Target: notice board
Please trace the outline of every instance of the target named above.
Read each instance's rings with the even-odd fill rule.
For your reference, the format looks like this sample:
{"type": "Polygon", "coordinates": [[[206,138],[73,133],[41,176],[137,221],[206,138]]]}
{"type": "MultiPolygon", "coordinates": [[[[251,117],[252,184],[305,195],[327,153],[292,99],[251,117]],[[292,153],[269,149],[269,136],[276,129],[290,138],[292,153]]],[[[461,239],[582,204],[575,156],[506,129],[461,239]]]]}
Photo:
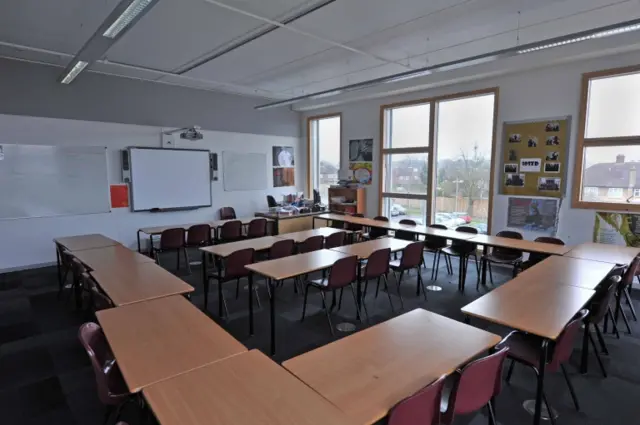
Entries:
{"type": "Polygon", "coordinates": [[[566,185],[567,145],[569,141],[570,127],[570,117],[548,118],[528,121],[510,122],[505,122],[503,128],[502,160],[500,194],[526,196],[539,196],[559,198],[563,195],[566,185]]]}

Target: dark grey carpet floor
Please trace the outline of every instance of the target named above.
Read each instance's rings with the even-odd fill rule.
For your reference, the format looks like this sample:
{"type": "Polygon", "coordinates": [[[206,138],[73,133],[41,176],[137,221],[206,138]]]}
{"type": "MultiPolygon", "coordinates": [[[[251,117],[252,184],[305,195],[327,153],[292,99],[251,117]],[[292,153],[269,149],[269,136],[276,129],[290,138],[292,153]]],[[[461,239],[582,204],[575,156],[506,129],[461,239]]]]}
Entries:
{"type": "MultiPolygon", "coordinates": [[[[75,425],[102,424],[104,409],[96,396],[94,376],[87,357],[77,339],[78,326],[92,317],[75,310],[71,302],[58,299],[55,267],[0,275],[0,416],[2,425],[75,425]]],[[[559,413],[558,424],[574,425],[631,424],[640,423],[640,326],[632,321],[633,335],[623,334],[620,340],[610,335],[605,336],[610,356],[603,356],[610,376],[604,380],[592,355],[588,374],[580,375],[576,369],[581,355],[578,340],[569,368],[581,405],[581,412],[576,412],[561,374],[548,374],[546,389],[550,402],[559,413]]],[[[306,320],[301,324],[302,296],[294,294],[290,280],[277,291],[277,325],[278,351],[273,360],[280,362],[333,341],[318,294],[310,294],[306,320]]],[[[209,308],[211,317],[247,346],[269,353],[269,313],[266,289],[260,285],[262,307],[255,311],[256,335],[249,337],[246,292],[242,286],[240,299],[235,300],[235,284],[227,284],[225,290],[230,312],[229,321],[217,320],[217,292],[212,285],[209,308]]],[[[475,271],[470,266],[466,294],[457,293],[457,276],[448,276],[443,265],[437,283],[444,288],[442,292],[429,292],[427,301],[415,296],[415,273],[403,285],[402,291],[406,312],[419,306],[461,321],[460,308],[487,291],[475,292],[475,271]]],[[[533,372],[523,367],[516,367],[511,385],[505,385],[497,401],[497,415],[500,424],[530,424],[533,418],[521,408],[523,401],[533,398],[535,393],[535,380],[533,372]]],[[[400,313],[400,304],[394,284],[390,281],[395,313],[391,311],[386,294],[382,291],[376,300],[371,289],[366,297],[371,324],[382,322],[400,313]]],[[[354,310],[352,297],[345,292],[342,309],[332,314],[333,323],[352,322],[360,330],[367,326],[354,320],[354,310]]],[[[198,288],[191,301],[202,308],[203,298],[199,269],[193,266],[193,274],[187,277],[182,270],[177,274],[198,288]]],[[[468,416],[456,418],[456,424],[486,424],[487,420],[482,411],[468,416]]],[[[510,330],[474,320],[473,325],[503,335],[510,330]]],[[[124,411],[124,418],[132,424],[138,423],[139,414],[133,406],[124,411]]],[[[497,282],[509,280],[508,273],[493,272],[497,282]]],[[[424,279],[430,278],[430,270],[423,272],[424,279]]],[[[349,334],[337,332],[338,339],[349,334]]]]}

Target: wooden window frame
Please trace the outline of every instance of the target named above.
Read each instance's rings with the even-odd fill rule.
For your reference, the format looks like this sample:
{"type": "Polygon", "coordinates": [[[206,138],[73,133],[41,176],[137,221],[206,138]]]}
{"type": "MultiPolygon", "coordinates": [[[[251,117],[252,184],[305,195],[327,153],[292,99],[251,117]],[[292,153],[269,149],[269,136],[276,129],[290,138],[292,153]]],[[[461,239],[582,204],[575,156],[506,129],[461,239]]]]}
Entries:
{"type": "Polygon", "coordinates": [[[495,161],[497,142],[498,109],[499,103],[499,86],[484,89],[462,92],[382,105],[380,107],[379,159],[380,163],[378,174],[378,214],[383,215],[384,198],[425,199],[425,195],[419,195],[388,192],[383,192],[385,167],[384,155],[396,153],[428,153],[428,181],[426,198],[428,211],[427,224],[431,224],[433,216],[434,196],[433,185],[434,185],[437,148],[436,143],[436,128],[437,104],[442,101],[461,99],[490,94],[494,95],[493,127],[492,134],[490,166],[490,174],[488,202],[487,234],[491,234],[491,227],[493,207],[495,161]],[[417,105],[430,103],[429,145],[426,151],[422,148],[384,148],[386,128],[385,112],[390,109],[417,105]]]}
{"type": "Polygon", "coordinates": [[[340,171],[342,164],[342,154],[343,136],[342,132],[343,128],[342,123],[342,112],[337,112],[335,113],[331,113],[307,117],[307,170],[306,174],[307,182],[307,197],[312,199],[313,193],[313,186],[311,170],[312,152],[312,141],[311,139],[312,135],[311,126],[313,121],[324,119],[339,117],[340,119],[340,127],[339,131],[340,135],[340,160],[338,172],[340,171]]]}
{"type": "Polygon", "coordinates": [[[582,179],[584,164],[584,152],[587,147],[640,146],[640,136],[587,138],[585,136],[589,90],[589,84],[591,80],[600,78],[616,76],[640,72],[640,65],[626,67],[610,69],[582,74],[580,100],[579,119],[575,158],[575,163],[573,170],[572,207],[579,209],[589,209],[603,211],[611,211],[640,212],[640,204],[627,204],[612,202],[601,202],[585,201],[581,200],[582,184],[582,179]]]}

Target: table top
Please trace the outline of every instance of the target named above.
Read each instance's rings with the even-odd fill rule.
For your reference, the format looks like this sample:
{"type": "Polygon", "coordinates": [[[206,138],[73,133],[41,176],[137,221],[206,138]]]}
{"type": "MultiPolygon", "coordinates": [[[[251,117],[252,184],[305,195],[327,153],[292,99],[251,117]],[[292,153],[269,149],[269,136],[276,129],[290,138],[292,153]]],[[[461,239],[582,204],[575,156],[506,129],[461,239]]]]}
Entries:
{"type": "Polygon", "coordinates": [[[251,239],[203,247],[199,248],[202,251],[221,257],[226,257],[237,251],[248,248],[253,248],[257,251],[267,250],[271,248],[272,245],[279,241],[283,241],[283,238],[272,236],[266,236],[264,237],[251,239]]]}
{"type": "Polygon", "coordinates": [[[586,259],[622,265],[627,265],[631,263],[635,257],[640,254],[640,247],[629,247],[605,244],[597,243],[584,243],[573,248],[565,255],[569,257],[586,259]]]}
{"type": "Polygon", "coordinates": [[[83,235],[65,237],[55,238],[54,242],[64,247],[70,251],[75,251],[96,248],[119,245],[120,243],[101,234],[89,234],[83,235]]]}
{"type": "Polygon", "coordinates": [[[245,347],[182,296],[174,296],[100,311],[95,314],[105,334],[130,391],[136,392],[152,384],[246,351],[245,347]]]}
{"type": "Polygon", "coordinates": [[[575,314],[580,311],[596,292],[594,290],[586,289],[577,286],[556,284],[546,281],[540,281],[534,284],[521,280],[514,280],[509,282],[466,305],[461,310],[464,314],[534,334],[544,338],[555,340],[575,314]]]}
{"type": "Polygon", "coordinates": [[[280,280],[286,279],[331,267],[338,259],[344,258],[350,256],[340,252],[328,249],[324,249],[308,253],[294,255],[278,259],[265,261],[244,266],[253,272],[271,279],[280,280]]]}
{"type": "Polygon", "coordinates": [[[154,263],[154,260],[147,256],[143,255],[121,245],[112,246],[82,250],[78,251],[73,251],[73,255],[86,266],[94,270],[98,270],[111,271],[114,267],[123,268],[128,268],[137,263],[154,263]]]}
{"type": "Polygon", "coordinates": [[[145,388],[142,392],[160,425],[356,425],[334,406],[266,356],[257,350],[252,350],[220,361],[193,371],[145,388]]]}
{"type": "Polygon", "coordinates": [[[281,234],[274,236],[281,239],[293,239],[296,243],[300,243],[311,237],[316,236],[320,236],[327,237],[335,233],[344,232],[349,233],[353,232],[343,229],[338,229],[327,227],[318,228],[296,232],[281,234]]]}
{"type": "Polygon", "coordinates": [[[450,373],[480,353],[484,352],[499,342],[500,337],[477,328],[422,309],[417,309],[286,361],[282,365],[344,412],[358,424],[371,424],[384,417],[394,405],[443,375],[450,373]]]}
{"type": "Polygon", "coordinates": [[[489,235],[477,235],[469,241],[479,244],[496,247],[510,248],[522,251],[554,255],[563,255],[570,251],[572,247],[570,246],[545,243],[526,240],[520,240],[508,238],[489,235]]]}
{"type": "Polygon", "coordinates": [[[614,268],[616,264],[574,258],[563,256],[552,256],[544,260],[520,273],[512,282],[520,282],[527,285],[534,285],[540,282],[545,282],[555,284],[576,286],[587,289],[595,289],[607,276],[614,268]]]}
{"type": "Polygon", "coordinates": [[[390,248],[393,253],[401,250],[413,242],[389,237],[372,240],[343,246],[332,249],[348,255],[356,255],[360,259],[367,259],[374,252],[381,249],[390,248]]]}
{"type": "Polygon", "coordinates": [[[117,307],[165,297],[187,293],[195,291],[193,287],[171,273],[154,263],[137,263],[114,266],[107,268],[97,268],[89,273],[117,307]]]}
{"type": "Polygon", "coordinates": [[[160,235],[163,231],[174,228],[181,228],[186,231],[190,227],[194,225],[203,224],[207,224],[211,225],[211,222],[206,222],[186,224],[168,225],[140,228],[139,231],[148,235],[160,235]]]}

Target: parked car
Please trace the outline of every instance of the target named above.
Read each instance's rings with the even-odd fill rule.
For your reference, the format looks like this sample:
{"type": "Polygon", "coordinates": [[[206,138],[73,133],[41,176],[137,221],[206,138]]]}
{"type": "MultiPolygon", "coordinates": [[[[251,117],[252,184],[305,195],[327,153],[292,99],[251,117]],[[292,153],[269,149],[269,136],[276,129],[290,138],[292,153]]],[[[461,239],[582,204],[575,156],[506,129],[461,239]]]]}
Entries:
{"type": "Polygon", "coordinates": [[[459,226],[468,223],[464,219],[457,217],[450,213],[435,213],[435,223],[439,224],[443,224],[449,228],[455,228],[459,226]]]}
{"type": "Polygon", "coordinates": [[[403,206],[396,204],[392,204],[390,208],[390,214],[392,217],[402,215],[406,215],[406,210],[403,206]]]}
{"type": "Polygon", "coordinates": [[[455,212],[451,213],[451,215],[457,218],[463,219],[465,222],[466,223],[471,223],[472,219],[472,218],[468,213],[464,212],[455,212]]]}

